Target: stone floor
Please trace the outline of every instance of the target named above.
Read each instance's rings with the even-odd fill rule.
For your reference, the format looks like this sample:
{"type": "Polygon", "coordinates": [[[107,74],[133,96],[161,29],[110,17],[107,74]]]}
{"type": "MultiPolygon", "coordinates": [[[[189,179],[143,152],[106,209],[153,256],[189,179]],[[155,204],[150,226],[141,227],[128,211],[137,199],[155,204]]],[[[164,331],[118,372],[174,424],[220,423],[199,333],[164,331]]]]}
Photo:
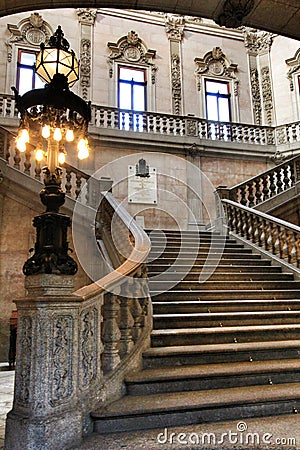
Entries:
{"type": "Polygon", "coordinates": [[[4,445],[5,427],[6,414],[10,411],[12,407],[14,387],[14,370],[9,370],[7,363],[0,363],[0,450],[4,449],[4,445]]]}
{"type": "MultiPolygon", "coordinates": [[[[210,424],[202,424],[136,432],[118,433],[106,435],[91,435],[80,444],[72,449],[73,450],[140,450],[144,449],[151,450],[223,450],[293,450],[300,449],[300,413],[291,415],[241,420],[210,424]]],[[[0,364],[0,450],[4,449],[5,420],[7,412],[12,408],[14,381],[14,371],[8,369],[8,364],[0,364]]],[[[55,449],[58,450],[72,450],[71,449],[55,449]]]]}

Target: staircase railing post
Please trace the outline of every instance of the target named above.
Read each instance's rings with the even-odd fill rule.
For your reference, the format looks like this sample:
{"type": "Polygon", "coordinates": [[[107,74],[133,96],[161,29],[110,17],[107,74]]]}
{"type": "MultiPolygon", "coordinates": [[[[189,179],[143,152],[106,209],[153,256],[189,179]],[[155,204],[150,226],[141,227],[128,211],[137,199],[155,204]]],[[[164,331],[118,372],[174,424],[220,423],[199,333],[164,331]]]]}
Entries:
{"type": "Polygon", "coordinates": [[[225,186],[218,186],[215,192],[215,200],[216,212],[215,231],[219,232],[222,234],[227,234],[226,219],[224,209],[221,200],[225,199],[229,199],[230,193],[230,189],[225,186]]]}

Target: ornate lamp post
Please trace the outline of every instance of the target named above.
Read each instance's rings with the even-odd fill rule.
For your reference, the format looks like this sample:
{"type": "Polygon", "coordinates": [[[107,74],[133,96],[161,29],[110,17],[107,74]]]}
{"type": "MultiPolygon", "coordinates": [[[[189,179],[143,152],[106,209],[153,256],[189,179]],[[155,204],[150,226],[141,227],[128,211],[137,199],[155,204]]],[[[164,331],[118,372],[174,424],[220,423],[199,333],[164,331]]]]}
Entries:
{"type": "Polygon", "coordinates": [[[41,43],[41,49],[36,61],[36,72],[46,83],[45,88],[32,90],[20,96],[16,88],[12,88],[15,93],[16,106],[21,116],[19,131],[16,141],[16,146],[20,152],[26,152],[26,145],[29,141],[36,145],[35,154],[37,164],[47,162],[43,169],[45,186],[40,193],[41,202],[46,206],[46,212],[34,218],[33,224],[37,231],[37,238],[33,256],[26,261],[23,267],[24,275],[43,273],[67,274],[72,275],[77,272],[77,264],[68,254],[67,230],[71,222],[69,217],[59,212],[59,208],[64,204],[65,194],[61,188],[62,176],[62,171],[61,167],[65,161],[66,149],[64,144],[77,142],[78,158],[83,159],[88,157],[89,151],[87,136],[88,123],[91,117],[90,103],[87,103],[68,89],[79,79],[79,64],[73,51],[69,49],[69,43],[65,38],[60,26],[59,26],[47,45],[41,43]]]}

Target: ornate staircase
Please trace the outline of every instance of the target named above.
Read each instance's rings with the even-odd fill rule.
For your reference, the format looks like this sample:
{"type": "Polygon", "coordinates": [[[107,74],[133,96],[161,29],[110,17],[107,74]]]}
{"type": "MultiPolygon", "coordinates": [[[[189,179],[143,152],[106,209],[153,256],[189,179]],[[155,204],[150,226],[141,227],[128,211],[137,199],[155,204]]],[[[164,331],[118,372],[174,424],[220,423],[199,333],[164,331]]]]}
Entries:
{"type": "Polygon", "coordinates": [[[272,265],[270,259],[264,259],[231,238],[206,232],[151,231],[150,235],[152,249],[148,259],[148,274],[153,307],[153,330],[151,336],[151,347],[143,353],[143,369],[130,374],[125,378],[126,395],[119,400],[91,413],[95,423],[95,430],[99,433],[181,425],[221,420],[297,412],[300,406],[300,310],[299,306],[300,282],[295,280],[292,274],[282,272],[281,267],[272,265]]]}

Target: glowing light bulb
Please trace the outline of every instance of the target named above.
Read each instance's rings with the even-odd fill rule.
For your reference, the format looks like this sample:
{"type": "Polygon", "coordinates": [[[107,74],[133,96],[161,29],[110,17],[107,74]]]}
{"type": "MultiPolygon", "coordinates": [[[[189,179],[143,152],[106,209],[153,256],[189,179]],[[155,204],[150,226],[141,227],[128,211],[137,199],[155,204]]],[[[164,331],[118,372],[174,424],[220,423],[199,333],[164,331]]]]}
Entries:
{"type": "Polygon", "coordinates": [[[89,153],[88,142],[86,138],[81,138],[79,141],[77,146],[78,150],[78,158],[82,160],[83,159],[87,158],[89,155],[89,153]]]}
{"type": "Polygon", "coordinates": [[[66,133],[66,141],[68,142],[72,142],[74,139],[74,133],[72,129],[68,129],[66,133]]]}
{"type": "Polygon", "coordinates": [[[23,141],[20,137],[16,139],[16,146],[19,151],[23,153],[24,152],[26,151],[26,144],[24,140],[23,141]]]}
{"type": "Polygon", "coordinates": [[[42,129],[42,137],[46,139],[48,139],[50,136],[50,129],[49,125],[44,125],[42,129]]]}
{"type": "Polygon", "coordinates": [[[25,143],[25,144],[29,142],[29,134],[27,129],[25,128],[24,128],[20,131],[19,135],[19,139],[25,143]]]}
{"type": "Polygon", "coordinates": [[[78,159],[82,160],[88,157],[89,155],[89,153],[88,148],[84,148],[86,149],[80,149],[78,152],[78,159]]]}
{"type": "Polygon", "coordinates": [[[60,128],[56,128],[54,131],[54,132],[53,136],[54,140],[59,141],[62,139],[62,133],[60,128]]]}
{"type": "Polygon", "coordinates": [[[58,158],[58,162],[61,166],[62,165],[65,163],[65,154],[63,152],[59,152],[58,158]]]}
{"type": "Polygon", "coordinates": [[[37,148],[39,149],[36,149],[35,153],[35,157],[36,161],[41,162],[43,160],[44,156],[44,152],[41,148],[37,148]]]}

